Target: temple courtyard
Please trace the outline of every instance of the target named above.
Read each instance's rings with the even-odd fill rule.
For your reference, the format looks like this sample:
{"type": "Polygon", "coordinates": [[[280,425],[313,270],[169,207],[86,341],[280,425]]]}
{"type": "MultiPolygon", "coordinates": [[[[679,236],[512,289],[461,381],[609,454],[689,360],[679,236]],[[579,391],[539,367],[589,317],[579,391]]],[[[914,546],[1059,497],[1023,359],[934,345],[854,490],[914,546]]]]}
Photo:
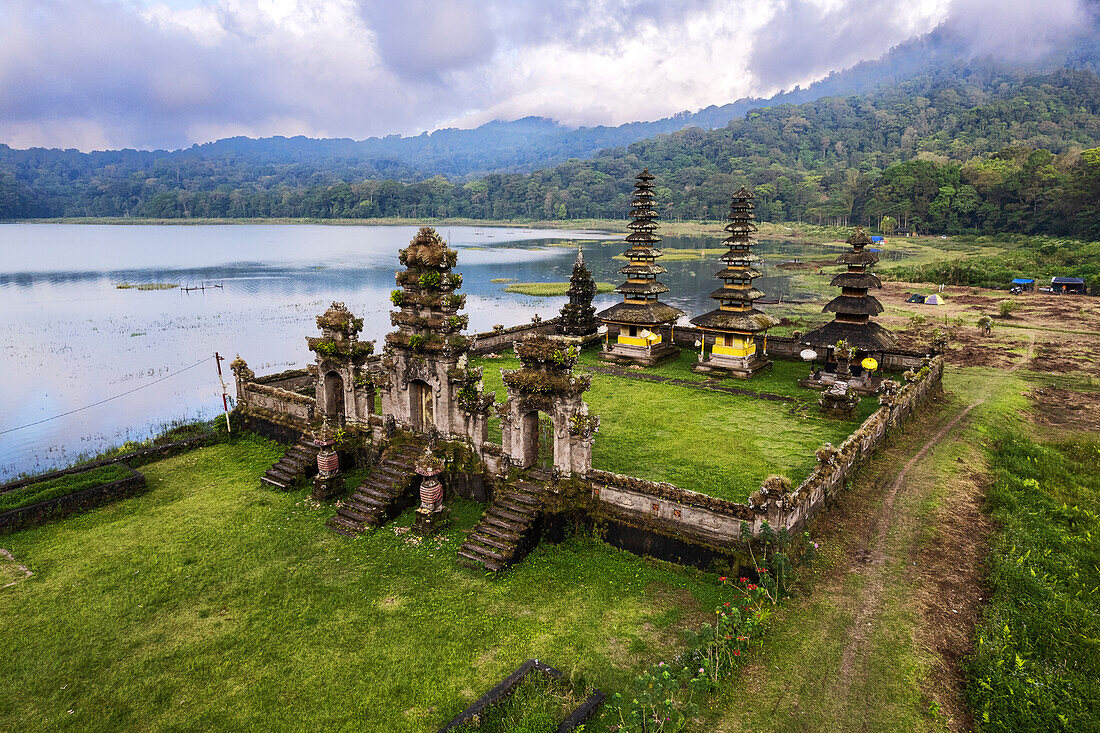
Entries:
{"type": "MultiPolygon", "coordinates": [[[[592,413],[600,415],[602,427],[593,447],[593,468],[673,484],[681,488],[736,502],[745,502],[770,474],[783,474],[797,486],[816,466],[815,450],[826,442],[839,445],[879,406],[876,397],[864,397],[850,420],[823,416],[817,404],[820,392],[798,386],[798,381],[810,372],[806,363],[776,360],[773,367],[749,380],[716,380],[690,370],[698,355],[685,348],[675,360],[641,370],[613,368],[599,361],[596,348],[582,352],[576,373],[592,373],[592,386],[585,396],[592,413]]],[[[516,369],[520,362],[509,354],[475,359],[470,363],[484,367],[485,391],[495,391],[499,402],[505,397],[499,369],[516,369]]],[[[490,422],[490,438],[494,440],[494,425],[490,422]]]]}

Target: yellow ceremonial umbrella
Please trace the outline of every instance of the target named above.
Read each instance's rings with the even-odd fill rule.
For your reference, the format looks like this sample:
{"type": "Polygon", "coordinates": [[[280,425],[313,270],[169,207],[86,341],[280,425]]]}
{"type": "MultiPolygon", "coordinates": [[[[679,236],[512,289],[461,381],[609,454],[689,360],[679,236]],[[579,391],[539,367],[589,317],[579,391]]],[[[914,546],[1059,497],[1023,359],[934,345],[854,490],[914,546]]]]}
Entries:
{"type": "Polygon", "coordinates": [[[872,372],[876,370],[878,366],[878,362],[874,358],[868,357],[861,362],[861,366],[868,370],[872,372]]]}

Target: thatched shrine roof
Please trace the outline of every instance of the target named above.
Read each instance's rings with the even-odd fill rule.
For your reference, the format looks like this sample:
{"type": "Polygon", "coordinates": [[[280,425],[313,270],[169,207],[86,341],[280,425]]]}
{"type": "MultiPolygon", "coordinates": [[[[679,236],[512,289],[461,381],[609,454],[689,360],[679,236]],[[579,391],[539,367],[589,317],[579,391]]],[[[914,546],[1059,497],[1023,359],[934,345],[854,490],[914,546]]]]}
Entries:
{"type": "Polygon", "coordinates": [[[601,319],[607,321],[636,325],[655,325],[673,322],[684,315],[683,311],[656,300],[645,304],[627,303],[618,303],[596,315],[601,319]]]}
{"type": "Polygon", "coordinates": [[[876,297],[870,295],[856,296],[841,295],[836,297],[822,308],[823,312],[859,315],[877,315],[883,311],[883,307],[876,297]]]}
{"type": "Polygon", "coordinates": [[[718,309],[691,319],[691,323],[703,329],[710,329],[720,331],[737,331],[754,333],[766,330],[778,324],[776,319],[756,309],[739,312],[733,312],[718,309]]]}
{"type": "Polygon", "coordinates": [[[882,351],[894,348],[897,342],[894,335],[877,323],[869,322],[861,324],[833,321],[808,333],[802,339],[803,343],[818,347],[835,345],[839,340],[845,340],[852,346],[863,351],[882,351]]]}
{"type": "Polygon", "coordinates": [[[846,288],[881,288],[881,281],[876,275],[869,273],[846,272],[836,275],[830,282],[831,286],[846,288]]]}

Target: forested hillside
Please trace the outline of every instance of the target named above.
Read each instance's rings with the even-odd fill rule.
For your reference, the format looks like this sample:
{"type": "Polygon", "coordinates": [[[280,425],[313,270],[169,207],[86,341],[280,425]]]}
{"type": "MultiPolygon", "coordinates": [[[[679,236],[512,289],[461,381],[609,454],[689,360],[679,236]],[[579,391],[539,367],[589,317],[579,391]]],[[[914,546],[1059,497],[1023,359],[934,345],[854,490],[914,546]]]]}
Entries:
{"type": "Polygon", "coordinates": [[[904,225],[929,232],[1010,231],[1100,238],[1097,205],[1100,194],[1100,79],[1093,72],[1063,70],[1022,80],[1002,69],[975,64],[940,69],[871,96],[828,97],[812,102],[758,109],[716,131],[689,127],[528,174],[493,174],[463,182],[437,176],[410,184],[397,180],[409,172],[400,164],[368,168],[279,164],[277,151],[256,165],[225,156],[216,161],[196,158],[170,163],[140,152],[103,153],[125,158],[88,172],[75,152],[14,161],[15,151],[0,150],[0,218],[63,216],[225,217],[321,217],[620,218],[625,215],[632,176],[644,166],[656,175],[663,216],[674,218],[715,218],[724,215],[730,191],[744,183],[755,188],[762,219],[849,223],[904,225]]]}

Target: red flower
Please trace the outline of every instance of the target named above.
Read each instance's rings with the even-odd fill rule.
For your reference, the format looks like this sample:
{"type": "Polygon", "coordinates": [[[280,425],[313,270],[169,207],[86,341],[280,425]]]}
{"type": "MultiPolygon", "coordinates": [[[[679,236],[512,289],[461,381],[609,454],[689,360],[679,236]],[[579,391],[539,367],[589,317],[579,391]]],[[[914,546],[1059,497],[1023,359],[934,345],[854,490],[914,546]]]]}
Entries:
{"type": "Polygon", "coordinates": [[[725,576],[721,576],[718,578],[719,582],[725,582],[727,579],[727,577],[725,576]]]}
{"type": "Polygon", "coordinates": [[[735,656],[740,656],[740,654],[741,654],[739,650],[734,650],[734,652],[733,652],[735,656]]]}

